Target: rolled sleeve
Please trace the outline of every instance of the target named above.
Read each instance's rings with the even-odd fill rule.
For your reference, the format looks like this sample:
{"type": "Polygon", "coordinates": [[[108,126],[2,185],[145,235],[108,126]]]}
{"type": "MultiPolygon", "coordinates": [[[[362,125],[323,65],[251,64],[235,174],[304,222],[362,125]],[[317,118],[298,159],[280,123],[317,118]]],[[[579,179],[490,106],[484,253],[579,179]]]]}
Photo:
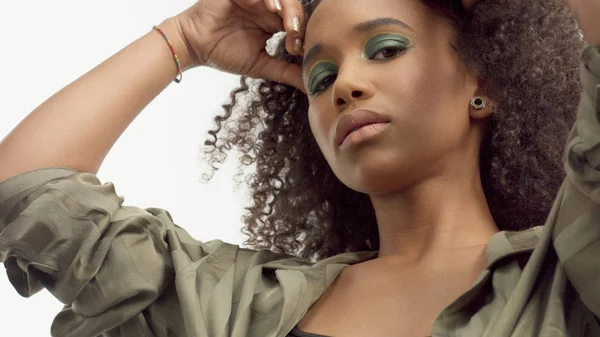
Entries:
{"type": "Polygon", "coordinates": [[[569,136],[566,154],[566,168],[569,180],[583,193],[596,203],[600,203],[600,190],[597,186],[600,181],[600,123],[598,119],[598,114],[600,110],[600,102],[598,102],[600,90],[600,50],[598,46],[590,45],[581,53],[580,77],[583,88],[578,109],[576,122],[569,136]]]}
{"type": "MultiPolygon", "coordinates": [[[[95,175],[64,168],[46,168],[23,173],[0,183],[0,262],[4,262],[10,282],[22,296],[28,297],[45,288],[66,305],[56,318],[52,327],[52,336],[97,336],[107,331],[132,324],[132,320],[157,299],[174,277],[174,272],[167,239],[167,227],[173,223],[167,211],[155,208],[142,209],[135,207],[123,206],[124,199],[118,196],[112,183],[101,184],[95,175]]],[[[153,336],[147,328],[137,326],[129,331],[142,330],[144,335],[153,336]]]]}
{"type": "Polygon", "coordinates": [[[561,263],[570,281],[579,294],[586,307],[598,317],[600,316],[600,123],[598,118],[600,109],[599,95],[600,91],[600,49],[594,45],[588,45],[581,54],[580,78],[583,87],[576,121],[569,136],[565,153],[565,167],[567,176],[556,201],[559,205],[555,215],[551,214],[550,219],[555,219],[553,230],[553,243],[561,263]]]}

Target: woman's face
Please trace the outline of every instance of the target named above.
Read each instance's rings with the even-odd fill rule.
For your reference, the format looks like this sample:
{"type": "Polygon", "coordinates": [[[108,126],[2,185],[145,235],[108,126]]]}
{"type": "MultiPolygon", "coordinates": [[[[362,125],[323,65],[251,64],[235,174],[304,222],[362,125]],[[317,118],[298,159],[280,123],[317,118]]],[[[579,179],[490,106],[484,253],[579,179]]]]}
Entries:
{"type": "Polygon", "coordinates": [[[444,174],[463,155],[471,143],[473,126],[469,113],[469,101],[477,94],[477,81],[466,69],[451,47],[453,30],[449,24],[441,19],[418,0],[323,0],[309,20],[305,36],[303,77],[310,105],[309,120],[314,137],[336,176],[347,186],[357,191],[370,194],[388,193],[431,176],[444,174]],[[351,144],[339,146],[335,139],[337,121],[358,108],[372,110],[386,117],[389,122],[376,135],[351,144]],[[392,18],[402,22],[396,25],[390,23],[370,29],[366,22],[381,18],[392,18]],[[309,52],[316,44],[322,44],[321,52],[316,54],[309,52]],[[360,24],[363,29],[353,29],[360,24]]]}

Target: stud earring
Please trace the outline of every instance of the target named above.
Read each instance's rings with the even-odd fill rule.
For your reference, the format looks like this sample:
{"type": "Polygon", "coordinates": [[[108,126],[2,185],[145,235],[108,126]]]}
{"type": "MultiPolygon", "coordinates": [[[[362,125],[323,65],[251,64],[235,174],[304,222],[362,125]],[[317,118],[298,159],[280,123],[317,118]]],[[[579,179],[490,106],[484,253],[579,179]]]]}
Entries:
{"type": "Polygon", "coordinates": [[[486,106],[486,102],[482,97],[478,96],[472,99],[470,103],[472,107],[473,107],[478,110],[482,109],[486,106]]]}

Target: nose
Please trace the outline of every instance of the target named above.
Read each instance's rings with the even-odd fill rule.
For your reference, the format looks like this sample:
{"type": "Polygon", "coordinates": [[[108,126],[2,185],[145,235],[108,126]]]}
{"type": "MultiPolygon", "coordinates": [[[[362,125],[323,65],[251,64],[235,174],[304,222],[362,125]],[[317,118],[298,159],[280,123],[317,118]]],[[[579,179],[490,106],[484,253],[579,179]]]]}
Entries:
{"type": "Polygon", "coordinates": [[[375,91],[367,73],[361,73],[357,70],[361,66],[357,65],[353,67],[349,67],[350,70],[343,71],[341,68],[333,86],[333,96],[332,94],[333,105],[340,111],[358,100],[366,100],[370,98],[375,91]]]}
{"type": "MultiPolygon", "coordinates": [[[[360,90],[352,90],[351,94],[350,95],[352,99],[358,99],[363,96],[364,96],[364,92],[360,90]]],[[[336,101],[337,106],[341,106],[350,102],[346,102],[349,101],[343,97],[338,97],[336,101]]]]}

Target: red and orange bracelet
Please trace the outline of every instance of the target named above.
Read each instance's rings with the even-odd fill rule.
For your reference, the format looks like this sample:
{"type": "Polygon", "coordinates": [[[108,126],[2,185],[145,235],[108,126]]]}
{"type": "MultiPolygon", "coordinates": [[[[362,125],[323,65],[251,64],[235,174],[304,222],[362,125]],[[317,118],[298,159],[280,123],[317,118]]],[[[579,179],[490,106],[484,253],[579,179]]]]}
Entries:
{"type": "Polygon", "coordinates": [[[176,62],[178,74],[174,81],[177,83],[180,83],[182,79],[182,73],[181,64],[178,56],[173,45],[168,37],[157,25],[153,26],[153,29],[158,31],[164,38],[167,42],[170,48],[174,58],[176,62]]]}

